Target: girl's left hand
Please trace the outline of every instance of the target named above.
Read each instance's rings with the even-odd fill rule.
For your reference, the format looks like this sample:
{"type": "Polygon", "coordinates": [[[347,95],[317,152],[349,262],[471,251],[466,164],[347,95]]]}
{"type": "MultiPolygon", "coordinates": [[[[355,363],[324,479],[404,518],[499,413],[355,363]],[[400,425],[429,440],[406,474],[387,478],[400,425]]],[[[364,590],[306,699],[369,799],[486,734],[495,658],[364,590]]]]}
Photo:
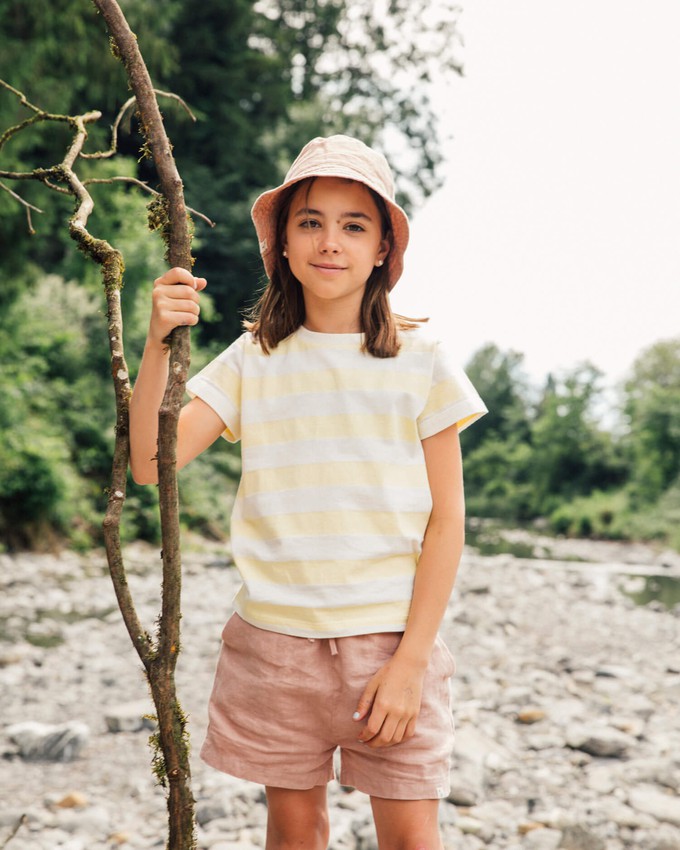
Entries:
{"type": "Polygon", "coordinates": [[[395,655],[369,681],[360,699],[353,719],[358,722],[368,717],[366,725],[357,739],[371,748],[389,747],[413,737],[420,708],[425,668],[400,659],[395,655]]]}

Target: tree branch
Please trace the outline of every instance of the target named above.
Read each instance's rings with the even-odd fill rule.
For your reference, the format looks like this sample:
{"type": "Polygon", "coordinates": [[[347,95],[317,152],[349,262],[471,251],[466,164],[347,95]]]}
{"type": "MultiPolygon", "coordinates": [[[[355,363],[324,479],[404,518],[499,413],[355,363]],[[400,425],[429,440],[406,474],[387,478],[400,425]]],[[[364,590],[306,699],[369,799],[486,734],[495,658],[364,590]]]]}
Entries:
{"type": "MultiPolygon", "coordinates": [[[[169,849],[174,850],[190,850],[195,847],[194,804],[191,786],[186,719],[176,698],[174,674],[180,646],[181,590],[181,564],[178,491],[176,469],[177,427],[190,360],[189,328],[177,328],[170,334],[170,358],[168,382],[159,413],[158,460],[159,500],[161,516],[163,575],[161,612],[157,637],[157,654],[147,669],[159,723],[158,740],[163,756],[163,772],[168,781],[169,849]]],[[[156,223],[166,239],[168,263],[188,270],[192,269],[191,240],[181,179],[174,160],[152,83],[136,40],[116,0],[93,0],[104,18],[117,53],[122,60],[137,104],[142,132],[155,164],[163,195],[163,204],[156,204],[156,223]]]]}
{"type": "MultiPolygon", "coordinates": [[[[0,172],[0,176],[16,180],[37,180],[54,190],[75,195],[76,209],[69,223],[70,234],[85,254],[100,265],[107,299],[111,364],[116,400],[116,428],[111,483],[104,525],[104,536],[110,573],[125,625],[146,671],[158,719],[157,741],[160,749],[154,756],[154,771],[168,790],[168,850],[193,850],[196,844],[186,721],[176,695],[174,674],[180,646],[181,576],[179,510],[176,471],[177,426],[189,364],[189,328],[177,328],[170,336],[170,365],[168,383],[159,414],[158,465],[162,536],[163,575],[161,613],[155,640],[145,631],[137,615],[127,583],[120,543],[120,521],[126,490],[129,449],[129,402],[131,390],[123,349],[120,295],[123,279],[122,255],[105,240],[94,237],[86,229],[94,204],[87,186],[100,180],[80,180],[74,165],[83,157],[88,125],[102,117],[96,110],[77,116],[52,115],[29,102],[20,91],[3,82],[3,87],[13,93],[34,115],[2,133],[0,145],[38,121],[66,121],[75,133],[62,162],[49,168],[37,168],[30,172],[0,172]]],[[[132,178],[109,178],[106,182],[132,182],[155,196],[152,225],[165,237],[169,264],[191,270],[190,235],[181,179],[175,164],[154,91],[135,38],[115,0],[93,0],[107,22],[117,53],[122,59],[134,93],[119,112],[113,128],[112,149],[116,149],[118,128],[123,117],[136,101],[147,153],[152,152],[163,194],[132,178]]],[[[28,205],[13,192],[9,192],[28,209],[28,205]]],[[[183,101],[175,97],[189,112],[183,101]]]]}

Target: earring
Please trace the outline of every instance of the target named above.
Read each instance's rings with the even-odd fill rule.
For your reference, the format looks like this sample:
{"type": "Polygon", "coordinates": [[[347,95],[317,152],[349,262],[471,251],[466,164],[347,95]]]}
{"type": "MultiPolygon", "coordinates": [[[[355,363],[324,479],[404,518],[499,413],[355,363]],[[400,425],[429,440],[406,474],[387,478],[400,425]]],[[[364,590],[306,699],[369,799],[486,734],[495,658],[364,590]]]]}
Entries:
{"type": "Polygon", "coordinates": [[[288,256],[287,250],[284,249],[282,252],[283,256],[287,258],[288,256]]]}
{"type": "Polygon", "coordinates": [[[383,264],[383,260],[377,260],[375,264],[376,267],[381,267],[383,264]]]}

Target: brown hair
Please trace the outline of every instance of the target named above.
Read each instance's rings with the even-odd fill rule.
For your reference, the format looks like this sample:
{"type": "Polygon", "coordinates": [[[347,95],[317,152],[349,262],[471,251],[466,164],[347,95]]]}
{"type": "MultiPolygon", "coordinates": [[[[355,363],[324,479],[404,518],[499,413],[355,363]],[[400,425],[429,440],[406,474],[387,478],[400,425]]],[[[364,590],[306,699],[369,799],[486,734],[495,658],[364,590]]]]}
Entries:
{"type": "MultiPolygon", "coordinates": [[[[273,247],[273,268],[271,277],[243,323],[245,328],[251,331],[265,355],[304,323],[305,307],[301,284],[290,270],[289,264],[282,259],[282,247],[285,243],[285,232],[292,199],[301,186],[306,186],[308,193],[316,177],[311,177],[288,186],[281,194],[276,212],[276,243],[273,247]]],[[[389,291],[387,265],[374,268],[367,281],[360,309],[360,326],[364,336],[362,349],[379,358],[395,357],[400,349],[399,332],[413,329],[428,319],[411,319],[392,312],[389,305],[388,295],[389,291]]],[[[370,188],[366,186],[380,213],[382,225],[382,238],[389,241],[391,235],[390,220],[386,205],[382,198],[370,188]]]]}

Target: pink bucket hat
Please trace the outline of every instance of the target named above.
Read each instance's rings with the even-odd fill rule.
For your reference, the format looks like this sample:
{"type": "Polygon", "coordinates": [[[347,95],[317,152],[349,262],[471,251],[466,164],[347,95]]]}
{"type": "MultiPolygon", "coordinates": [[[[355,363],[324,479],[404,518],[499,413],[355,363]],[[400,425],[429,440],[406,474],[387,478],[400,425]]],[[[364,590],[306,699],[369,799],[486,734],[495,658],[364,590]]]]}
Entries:
{"type": "Polygon", "coordinates": [[[276,238],[276,215],[279,196],[285,188],[308,177],[339,177],[361,182],[378,194],[385,202],[391,223],[392,243],[387,259],[389,289],[393,288],[403,271],[403,255],[409,240],[409,224],[405,212],[395,201],[394,179],[385,157],[358,140],[344,135],[334,135],[327,138],[318,137],[307,143],[291,166],[282,184],[278,187],[261,194],[254,203],[251,213],[258,237],[260,250],[267,275],[271,278],[274,266],[273,255],[276,238]]]}

